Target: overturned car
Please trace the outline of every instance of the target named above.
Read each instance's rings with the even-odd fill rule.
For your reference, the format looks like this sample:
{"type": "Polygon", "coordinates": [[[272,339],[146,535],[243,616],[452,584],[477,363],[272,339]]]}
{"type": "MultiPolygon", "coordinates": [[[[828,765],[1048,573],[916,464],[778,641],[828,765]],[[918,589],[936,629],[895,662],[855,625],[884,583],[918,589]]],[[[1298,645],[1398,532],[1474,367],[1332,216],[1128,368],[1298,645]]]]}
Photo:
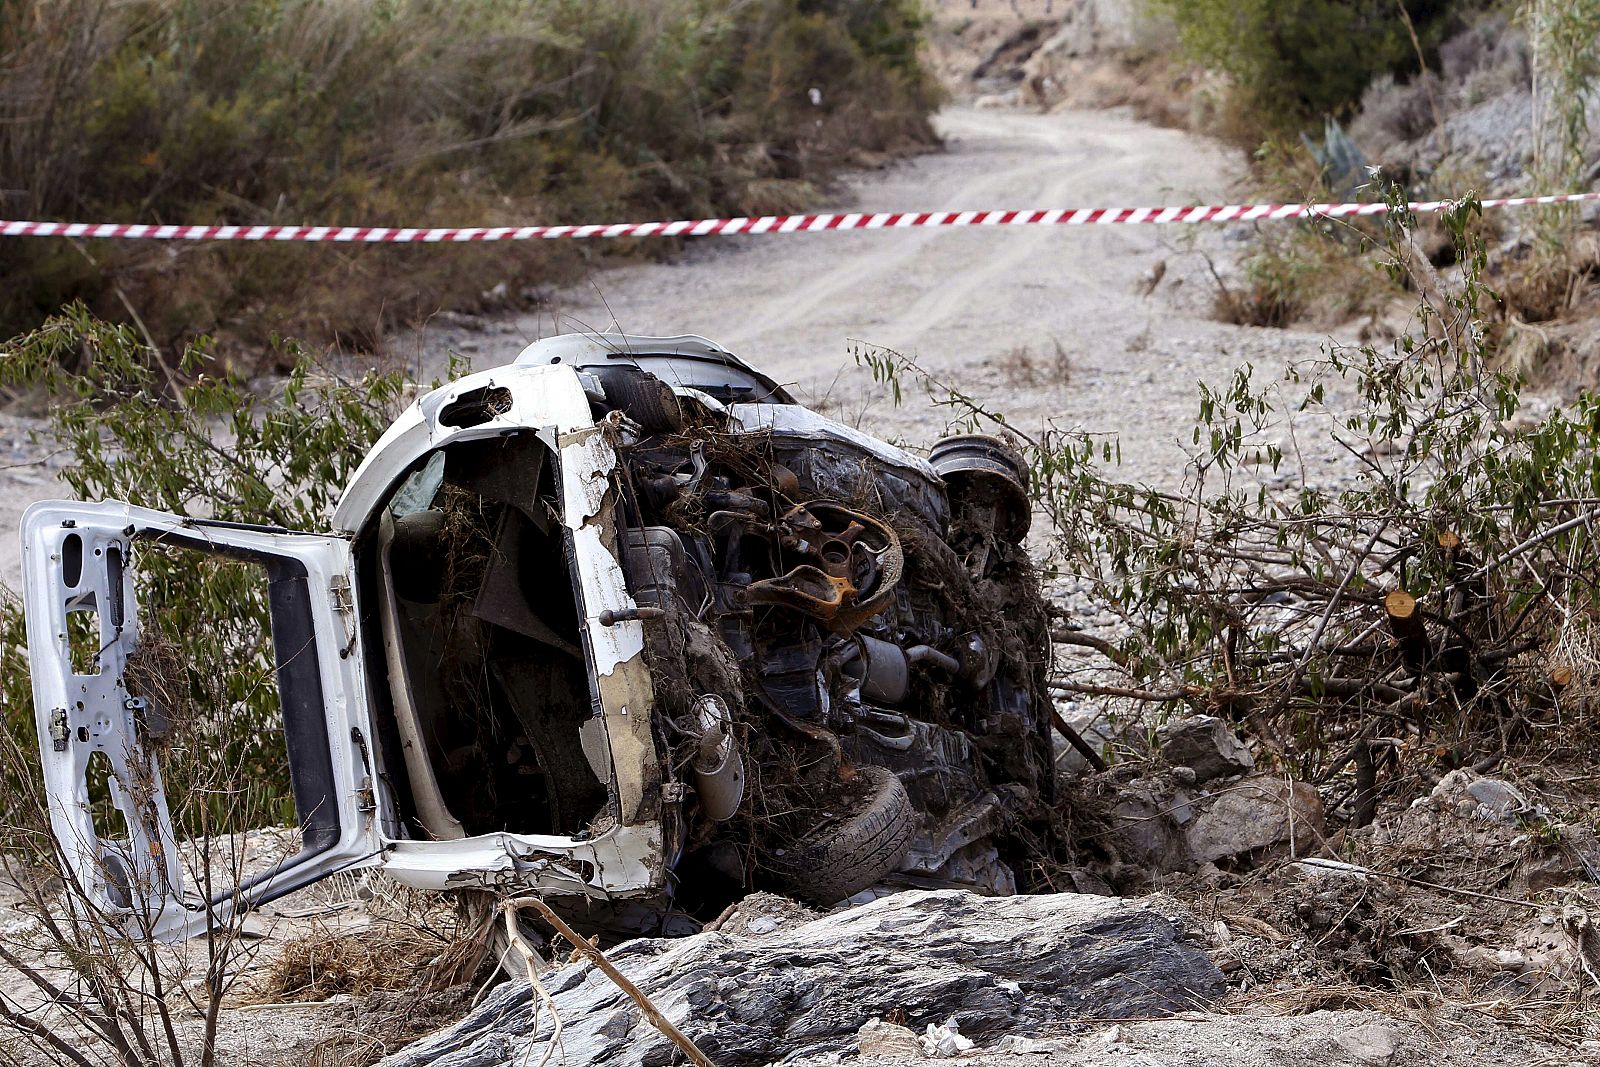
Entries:
{"type": "Polygon", "coordinates": [[[374,866],[410,886],[535,892],[592,930],[682,931],[756,885],[831,905],[882,883],[1016,891],[1022,832],[1048,812],[1053,790],[1047,618],[1022,542],[1030,522],[1025,467],[1003,442],[976,434],[943,439],[924,460],[798,405],[775,383],[706,339],[561,335],[528,346],[513,364],[460,379],[417,400],[380,439],[349,484],[326,535],[188,519],[116,502],[36,504],[23,519],[24,580],[37,719],[53,833],[73,872],[106,914],[143,914],[157,936],[186,936],[232,908],[256,906],[337,870],[374,866]],[[284,733],[298,821],[298,851],[241,883],[205,893],[184,883],[159,766],[159,708],[126,671],[140,640],[134,578],[142,545],[156,542],[249,561],[266,570],[284,733]],[[97,752],[110,767],[109,796],[127,830],[116,840],[97,826],[88,767],[97,752]],[[66,634],[77,612],[91,612],[98,646],[92,671],[72,662],[66,634]]]}

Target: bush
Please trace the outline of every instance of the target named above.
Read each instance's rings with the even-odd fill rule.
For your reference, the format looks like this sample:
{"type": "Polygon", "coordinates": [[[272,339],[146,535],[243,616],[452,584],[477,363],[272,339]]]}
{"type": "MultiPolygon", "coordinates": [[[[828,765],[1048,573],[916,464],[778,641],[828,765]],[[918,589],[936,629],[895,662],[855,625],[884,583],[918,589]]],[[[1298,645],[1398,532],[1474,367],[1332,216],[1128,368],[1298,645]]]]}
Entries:
{"type": "Polygon", "coordinates": [[[1373,240],[1365,231],[1342,223],[1317,221],[1276,225],[1256,233],[1239,263],[1239,278],[1231,285],[1216,276],[1215,318],[1238,325],[1283,328],[1298,324],[1332,329],[1358,318],[1376,319],[1400,292],[1391,279],[1376,268],[1372,258],[1373,240]]]}
{"type": "MultiPolygon", "coordinates": [[[[266,576],[254,565],[144,540],[134,546],[140,641],[127,670],[136,690],[167,713],[168,729],[146,739],[158,762],[177,837],[174,858],[210,927],[199,950],[174,954],[156,951],[147,939],[161,916],[135,904],[130,913],[105,912],[51,836],[34,729],[23,612],[14,595],[0,593],[0,872],[18,891],[21,920],[0,944],[0,961],[18,976],[11,997],[0,997],[0,1046],[31,1063],[213,1064],[220,1010],[254,950],[240,934],[243,915],[218,910],[230,901],[215,886],[231,886],[295,849],[299,835],[267,828],[296,823],[271,648],[266,576]],[[35,1017],[35,1002],[58,1005],[44,1024],[35,1017]]],[[[46,434],[74,458],[60,474],[72,496],[113,497],[186,515],[318,530],[360,460],[412,391],[398,373],[344,379],[310,363],[293,344],[274,344],[279,359],[294,369],[268,392],[222,370],[205,341],[190,345],[168,374],[131,327],[98,322],[79,304],[25,336],[0,344],[0,386],[31,391],[47,408],[46,434]]],[[[96,752],[88,767],[90,796],[111,857],[127,845],[121,820],[111,812],[104,754],[96,752]]],[[[137,797],[144,786],[136,771],[124,794],[137,797]]]]}
{"type": "MultiPolygon", "coordinates": [[[[175,402],[162,399],[167,383],[132,328],[96,321],[79,305],[30,334],[0,345],[0,386],[34,390],[48,407],[45,434],[74,457],[60,474],[72,498],[112,498],[185,515],[323,531],[335,501],[365,453],[407,400],[410,387],[400,374],[370,374],[351,380],[322,372],[288,342],[275,346],[281,359],[295,368],[269,395],[260,395],[236,375],[220,373],[206,343],[191,344],[172,373],[183,382],[175,402]]],[[[265,583],[251,565],[173,552],[151,544],[139,550],[136,590],[143,632],[135,669],[146,672],[146,687],[177,721],[194,724],[203,737],[227,737],[228,752],[210,754],[236,769],[253,791],[249,812],[294,821],[273,666],[265,583]]],[[[0,707],[7,732],[28,750],[34,745],[32,703],[21,604],[9,594],[0,602],[0,707]]],[[[186,792],[182,774],[168,786],[175,797],[186,792]]],[[[215,827],[220,813],[206,812],[215,827]]]]}
{"type": "MultiPolygon", "coordinates": [[[[1462,255],[1458,285],[1419,276],[1413,328],[1386,347],[1327,344],[1321,358],[1291,367],[1282,381],[1261,383],[1245,363],[1221,389],[1202,384],[1191,459],[1181,489],[1165,490],[1117,480],[1115,441],[1049,425],[1021,443],[1032,465],[1036,508],[1051,519],[1049,564],[1088,586],[1090,596],[1123,624],[1105,638],[1061,630],[1056,641],[1094,649],[1105,658],[1093,673],[1052,682],[1061,693],[1129,699],[1153,709],[1187,709],[1247,722],[1282,770],[1329,787],[1334,815],[1363,826],[1384,797],[1403,804],[1431,765],[1485,767],[1511,752],[1592,759],[1600,698],[1600,588],[1592,565],[1600,506],[1600,398],[1590,392],[1542,416],[1525,410],[1522,380],[1499,368],[1485,311],[1494,299],[1482,282],[1486,254],[1472,227],[1480,207],[1470,199],[1445,217],[1462,255]],[[1349,476],[1335,488],[1300,455],[1298,442],[1328,434],[1353,457],[1349,476]]],[[[1018,434],[1006,418],[895,353],[867,350],[861,355],[880,382],[915,375],[969,429],[987,426],[1018,434]]],[[[1417,268],[1413,219],[1392,191],[1377,266],[1398,274],[1417,268]]]]}
{"type": "MultiPolygon", "coordinates": [[[[910,0],[629,0],[597,6],[575,0],[58,0],[0,0],[0,217],[90,221],[411,225],[547,223],[772,211],[808,202],[832,168],[858,152],[934,141],[926,118],[938,95],[916,56],[920,18],[910,0]]],[[[0,329],[7,334],[35,327],[68,300],[83,299],[99,316],[135,322],[163,347],[205,331],[256,345],[280,331],[367,345],[393,323],[480,301],[480,292],[502,281],[512,290],[578,265],[588,250],[550,245],[402,248],[208,246],[28,239],[11,242],[0,265],[0,329]]]]}
{"type": "MultiPolygon", "coordinates": [[[[1270,134],[1288,131],[1355,105],[1371,80],[1384,73],[1399,75],[1417,72],[1417,57],[1401,6],[1389,0],[1151,0],[1152,8],[1175,21],[1182,46],[1199,62],[1230,76],[1237,96],[1232,106],[1236,136],[1251,146],[1270,134]]],[[[1440,0],[1409,0],[1405,7],[1425,49],[1434,46],[1454,13],[1471,5],[1440,0]]]]}

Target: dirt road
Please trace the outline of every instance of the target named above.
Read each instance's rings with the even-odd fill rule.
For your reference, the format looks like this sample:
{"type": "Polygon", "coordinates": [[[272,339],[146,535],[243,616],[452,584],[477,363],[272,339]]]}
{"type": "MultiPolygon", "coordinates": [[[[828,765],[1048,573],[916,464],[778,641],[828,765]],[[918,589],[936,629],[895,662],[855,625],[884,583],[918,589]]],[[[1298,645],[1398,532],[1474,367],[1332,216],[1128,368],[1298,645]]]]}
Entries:
{"type": "MultiPolygon", "coordinates": [[[[1229,242],[1222,230],[1123,226],[935,229],[705,239],[671,265],[641,265],[597,272],[588,286],[561,293],[548,310],[501,324],[484,336],[449,327],[411,345],[435,356],[446,346],[465,347],[478,367],[511,355],[520,341],[586,327],[658,334],[699,333],[718,341],[841,418],[881,435],[926,445],[943,424],[917,396],[899,410],[850,356],[852,340],[895,348],[1001,408],[1023,427],[1053,417],[1063,425],[1122,433],[1134,477],[1159,479],[1174,470],[1196,406],[1194,381],[1228,373],[1244,358],[1273,364],[1286,352],[1313,354],[1315,337],[1224,326],[1206,317],[1214,292],[1191,240],[1225,256],[1229,242]],[[1155,271],[1164,271],[1153,291],[1144,292],[1155,271]]],[[[1210,202],[1236,195],[1243,160],[1211,141],[1106,112],[1027,113],[1007,110],[950,109],[938,120],[949,149],[852,181],[845,205],[863,211],[1152,205],[1210,202]]]]}

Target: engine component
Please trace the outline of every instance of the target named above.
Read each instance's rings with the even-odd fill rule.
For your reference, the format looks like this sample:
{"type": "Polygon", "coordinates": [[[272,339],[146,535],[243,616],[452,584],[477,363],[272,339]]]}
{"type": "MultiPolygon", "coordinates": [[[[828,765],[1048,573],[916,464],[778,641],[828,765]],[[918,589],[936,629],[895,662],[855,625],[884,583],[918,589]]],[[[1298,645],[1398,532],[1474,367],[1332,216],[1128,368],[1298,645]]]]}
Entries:
{"type": "Polygon", "coordinates": [[[746,603],[786,607],[814,617],[839,634],[848,634],[890,606],[905,565],[899,536],[882,520],[831,502],[813,501],[793,508],[775,525],[779,550],[808,560],[778,577],[753,581],[743,592],[746,603]]]}
{"type": "Polygon", "coordinates": [[[960,676],[971,688],[978,689],[986,687],[993,679],[998,663],[998,658],[976,631],[963,635],[958,656],[960,665],[960,676]]]}
{"type": "Polygon", "coordinates": [[[703,731],[693,766],[697,790],[704,814],[713,821],[725,821],[736,813],[744,795],[745,773],[743,756],[739,749],[732,730],[733,720],[726,703],[714,694],[705,694],[696,701],[695,712],[703,731]]]}
{"type": "Polygon", "coordinates": [[[706,590],[698,568],[689,565],[684,544],[676,531],[664,526],[651,526],[640,529],[628,530],[623,562],[630,592],[640,606],[659,607],[675,594],[693,607],[705,599],[706,590]]]}
{"type": "Polygon", "coordinates": [[[926,665],[933,666],[947,675],[954,676],[960,671],[960,664],[956,659],[928,645],[918,645],[906,650],[905,654],[908,663],[913,666],[926,665]]]}
{"type": "Polygon", "coordinates": [[[897,645],[865,635],[856,635],[860,653],[844,666],[845,673],[859,681],[862,696],[879,703],[897,705],[906,698],[909,686],[909,665],[905,654],[897,645]]]}
{"type": "Polygon", "coordinates": [[[1031,526],[1031,505],[1028,497],[1029,471],[1021,456],[1001,438],[982,434],[946,436],[933,446],[929,459],[934,469],[950,486],[952,497],[968,507],[992,509],[995,515],[995,533],[1012,543],[1020,543],[1031,526]]]}

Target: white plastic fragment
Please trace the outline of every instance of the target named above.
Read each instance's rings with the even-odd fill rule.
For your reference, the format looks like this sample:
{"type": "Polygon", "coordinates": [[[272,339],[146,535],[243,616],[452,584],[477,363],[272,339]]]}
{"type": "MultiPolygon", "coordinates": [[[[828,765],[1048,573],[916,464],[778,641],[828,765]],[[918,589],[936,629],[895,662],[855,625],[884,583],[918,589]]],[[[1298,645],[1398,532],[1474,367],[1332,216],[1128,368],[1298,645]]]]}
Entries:
{"type": "Polygon", "coordinates": [[[974,1042],[961,1034],[953,1016],[942,1024],[929,1023],[921,1040],[924,1055],[933,1058],[951,1058],[972,1050],[975,1046],[974,1042]]]}

